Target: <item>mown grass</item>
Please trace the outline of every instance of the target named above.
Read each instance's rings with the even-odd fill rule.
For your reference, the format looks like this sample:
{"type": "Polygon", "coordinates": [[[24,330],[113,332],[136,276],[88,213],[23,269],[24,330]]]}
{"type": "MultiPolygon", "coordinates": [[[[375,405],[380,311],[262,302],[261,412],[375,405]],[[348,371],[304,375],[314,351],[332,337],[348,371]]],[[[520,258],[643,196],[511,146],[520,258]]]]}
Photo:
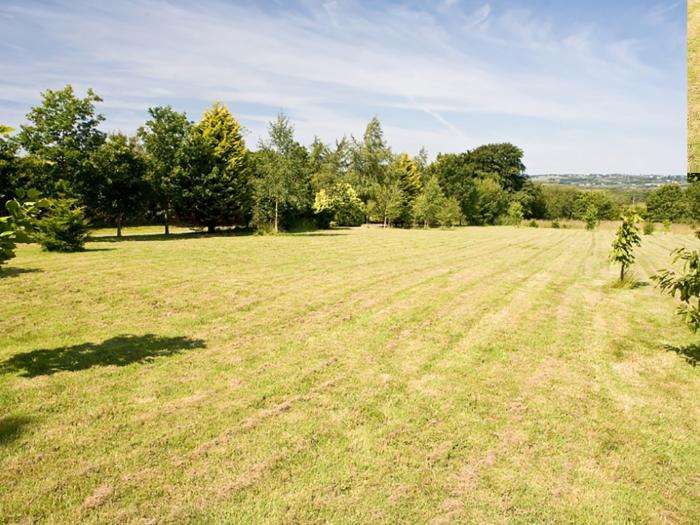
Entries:
{"type": "Polygon", "coordinates": [[[688,0],[688,121],[688,173],[700,173],[700,0],[688,0]]]}
{"type": "Polygon", "coordinates": [[[617,269],[608,265],[611,231],[493,227],[427,231],[360,229],[281,236],[207,236],[91,243],[83,254],[48,254],[24,245],[0,281],[0,522],[21,523],[699,523],[700,519],[700,375],[697,340],[671,315],[676,303],[647,284],[651,273],[668,263],[668,252],[679,244],[697,248],[700,242],[688,235],[664,234],[644,237],[635,274],[640,286],[614,288],[617,269]]]}

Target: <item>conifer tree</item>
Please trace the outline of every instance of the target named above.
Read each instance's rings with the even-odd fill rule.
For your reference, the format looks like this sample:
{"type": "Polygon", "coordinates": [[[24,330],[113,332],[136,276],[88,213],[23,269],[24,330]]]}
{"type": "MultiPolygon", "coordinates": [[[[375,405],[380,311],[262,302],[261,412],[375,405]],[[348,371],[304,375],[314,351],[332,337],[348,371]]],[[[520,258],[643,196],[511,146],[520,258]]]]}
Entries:
{"type": "Polygon", "coordinates": [[[242,134],[241,126],[224,104],[216,103],[212,108],[205,112],[201,121],[192,128],[178,156],[178,165],[172,178],[173,206],[178,217],[191,223],[206,226],[209,232],[213,232],[216,226],[225,224],[248,225],[251,206],[251,173],[249,155],[242,134]]]}

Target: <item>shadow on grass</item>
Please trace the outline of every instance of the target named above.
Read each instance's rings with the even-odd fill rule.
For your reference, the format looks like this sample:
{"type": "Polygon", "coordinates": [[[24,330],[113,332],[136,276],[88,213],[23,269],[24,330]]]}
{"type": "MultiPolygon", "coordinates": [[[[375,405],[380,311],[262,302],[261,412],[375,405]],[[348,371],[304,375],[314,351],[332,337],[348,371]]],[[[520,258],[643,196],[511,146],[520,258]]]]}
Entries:
{"type": "Polygon", "coordinates": [[[681,347],[677,347],[670,345],[664,345],[665,350],[674,352],[680,356],[688,362],[691,366],[696,367],[700,362],[700,345],[689,345],[681,347]]]}
{"type": "Polygon", "coordinates": [[[30,422],[30,418],[23,416],[6,416],[0,419],[0,446],[5,445],[19,437],[23,430],[30,422]]]}
{"type": "Polygon", "coordinates": [[[35,273],[42,272],[43,270],[31,268],[0,268],[0,279],[8,277],[15,277],[22,274],[29,273],[35,273]]]}
{"type": "Polygon", "coordinates": [[[212,233],[204,231],[199,231],[178,233],[172,233],[168,235],[161,233],[139,234],[125,235],[118,237],[115,235],[106,235],[90,236],[87,242],[97,242],[108,243],[131,241],[163,241],[217,237],[235,237],[252,235],[254,232],[248,229],[234,229],[232,230],[223,230],[212,233]]]}
{"type": "Polygon", "coordinates": [[[623,280],[617,280],[609,285],[609,288],[614,289],[627,289],[632,290],[647,287],[651,284],[647,281],[642,281],[635,278],[626,278],[623,280]]]}
{"type": "Polygon", "coordinates": [[[95,366],[124,366],[134,363],[147,362],[155,358],[172,355],[188,350],[206,347],[203,340],[184,337],[165,337],[152,334],[140,335],[122,335],[111,338],[99,343],[86,343],[49,349],[39,349],[15,355],[0,364],[0,373],[18,373],[23,377],[33,377],[43,375],[49,375],[62,371],[76,371],[88,369],[95,366]]]}

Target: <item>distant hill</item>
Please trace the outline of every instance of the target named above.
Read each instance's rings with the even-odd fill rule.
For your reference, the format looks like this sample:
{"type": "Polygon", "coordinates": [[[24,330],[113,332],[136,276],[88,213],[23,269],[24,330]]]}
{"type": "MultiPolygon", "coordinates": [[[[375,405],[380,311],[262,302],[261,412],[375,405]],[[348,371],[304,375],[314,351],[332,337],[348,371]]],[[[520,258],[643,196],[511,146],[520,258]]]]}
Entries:
{"type": "Polygon", "coordinates": [[[556,184],[590,188],[633,188],[640,189],[647,188],[651,189],[663,185],[673,183],[687,185],[686,175],[640,175],[618,174],[539,174],[531,176],[534,181],[546,184],[556,184]]]}

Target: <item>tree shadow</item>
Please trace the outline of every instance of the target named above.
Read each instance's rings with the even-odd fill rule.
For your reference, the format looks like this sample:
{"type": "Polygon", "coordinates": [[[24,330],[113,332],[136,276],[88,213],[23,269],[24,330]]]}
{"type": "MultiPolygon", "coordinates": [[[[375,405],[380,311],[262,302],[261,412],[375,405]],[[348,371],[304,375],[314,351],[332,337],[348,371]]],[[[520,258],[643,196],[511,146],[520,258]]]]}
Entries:
{"type": "Polygon", "coordinates": [[[674,352],[680,356],[690,364],[691,366],[696,367],[700,362],[700,345],[689,345],[680,347],[676,347],[671,345],[664,345],[665,350],[674,352]]]}
{"type": "Polygon", "coordinates": [[[110,243],[132,241],[170,241],[186,239],[193,239],[215,237],[231,237],[248,236],[253,235],[253,231],[249,229],[237,229],[232,229],[216,231],[212,233],[204,231],[198,231],[178,233],[171,233],[167,235],[163,233],[150,233],[126,235],[119,237],[115,235],[106,235],[90,236],[87,241],[97,243],[110,243]]]}
{"type": "Polygon", "coordinates": [[[8,277],[15,277],[22,274],[29,273],[35,273],[42,272],[42,270],[33,268],[0,268],[0,279],[8,277]]]}
{"type": "Polygon", "coordinates": [[[85,370],[94,366],[125,366],[130,364],[147,362],[157,358],[176,354],[186,350],[206,347],[204,340],[182,337],[165,337],[152,334],[138,335],[122,335],[111,338],[99,343],[86,343],[49,349],[39,349],[15,355],[0,364],[0,373],[18,373],[23,377],[34,377],[42,375],[51,375],[57,372],[85,370]]]}
{"type": "Polygon", "coordinates": [[[18,438],[25,426],[29,425],[30,418],[23,416],[13,416],[11,415],[0,418],[0,445],[5,445],[18,438]]]}

